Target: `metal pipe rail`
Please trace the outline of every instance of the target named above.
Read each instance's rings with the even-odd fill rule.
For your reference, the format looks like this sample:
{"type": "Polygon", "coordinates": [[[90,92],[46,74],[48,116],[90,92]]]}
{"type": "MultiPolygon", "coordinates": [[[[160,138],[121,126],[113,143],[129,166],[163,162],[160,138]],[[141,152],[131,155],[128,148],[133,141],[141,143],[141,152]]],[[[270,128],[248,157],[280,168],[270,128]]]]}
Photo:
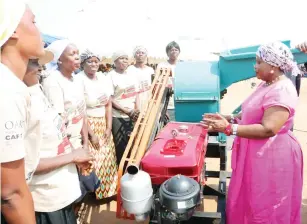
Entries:
{"type": "Polygon", "coordinates": [[[167,87],[168,81],[171,74],[171,70],[166,68],[157,70],[150,90],[151,96],[145,107],[145,110],[141,112],[132,132],[127,145],[119,166],[118,173],[117,198],[117,209],[116,214],[117,218],[130,219],[134,219],[133,215],[128,214],[122,207],[122,203],[120,193],[120,180],[124,173],[125,173],[128,166],[133,165],[139,166],[140,162],[144,155],[148,147],[153,139],[153,135],[155,136],[158,127],[161,120],[162,111],[165,106],[164,103],[167,102],[166,97],[169,90],[167,87]]]}

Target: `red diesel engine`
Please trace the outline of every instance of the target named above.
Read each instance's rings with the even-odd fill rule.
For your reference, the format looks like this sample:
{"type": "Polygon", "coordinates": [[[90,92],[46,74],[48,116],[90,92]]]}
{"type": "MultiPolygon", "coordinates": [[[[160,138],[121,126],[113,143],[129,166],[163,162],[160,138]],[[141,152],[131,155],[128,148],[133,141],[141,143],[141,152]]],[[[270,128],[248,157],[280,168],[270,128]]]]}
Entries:
{"type": "Polygon", "coordinates": [[[197,124],[193,123],[170,122],[159,133],[141,161],[141,169],[150,175],[151,181],[154,187],[154,203],[150,217],[151,223],[157,223],[161,224],[168,223],[178,223],[189,220],[193,215],[196,208],[201,203],[202,187],[204,184],[204,163],[208,140],[207,130],[197,124]]]}
{"type": "Polygon", "coordinates": [[[205,156],[208,141],[207,130],[195,123],[170,122],[159,133],[141,161],[141,169],[149,174],[154,185],[161,185],[163,182],[172,177],[179,174],[192,178],[200,183],[204,165],[204,154],[205,156]]]}

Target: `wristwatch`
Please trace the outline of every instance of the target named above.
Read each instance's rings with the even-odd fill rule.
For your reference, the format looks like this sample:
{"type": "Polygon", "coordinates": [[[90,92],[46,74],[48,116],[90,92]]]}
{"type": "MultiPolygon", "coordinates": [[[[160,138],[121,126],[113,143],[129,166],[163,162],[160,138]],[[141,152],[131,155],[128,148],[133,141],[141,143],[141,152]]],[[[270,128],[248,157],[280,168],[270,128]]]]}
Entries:
{"type": "Polygon", "coordinates": [[[238,124],[232,124],[232,135],[237,135],[238,124]]]}

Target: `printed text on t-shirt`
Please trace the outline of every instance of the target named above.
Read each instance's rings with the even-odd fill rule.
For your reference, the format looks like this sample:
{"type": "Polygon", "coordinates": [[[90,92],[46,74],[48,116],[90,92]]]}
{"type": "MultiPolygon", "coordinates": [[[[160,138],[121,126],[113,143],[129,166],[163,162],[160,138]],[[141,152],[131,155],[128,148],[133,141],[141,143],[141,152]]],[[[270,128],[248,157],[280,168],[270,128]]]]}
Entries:
{"type": "Polygon", "coordinates": [[[121,99],[125,99],[127,98],[134,97],[137,93],[134,85],[130,86],[126,88],[125,89],[123,94],[122,95],[121,99]]]}
{"type": "Polygon", "coordinates": [[[75,111],[75,115],[72,119],[72,124],[76,124],[82,119],[83,119],[85,111],[85,103],[84,101],[80,101],[78,104],[78,105],[75,111]]]}

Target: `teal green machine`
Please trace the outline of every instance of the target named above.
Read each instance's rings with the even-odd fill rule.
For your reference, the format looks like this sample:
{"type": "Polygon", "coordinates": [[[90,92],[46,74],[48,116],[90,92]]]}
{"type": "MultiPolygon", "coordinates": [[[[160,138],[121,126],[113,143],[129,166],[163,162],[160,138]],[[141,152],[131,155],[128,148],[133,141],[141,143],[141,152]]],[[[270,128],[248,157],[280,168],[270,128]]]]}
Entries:
{"type": "MultiPolygon", "coordinates": [[[[175,106],[175,120],[179,122],[200,122],[204,113],[213,113],[220,112],[221,92],[225,90],[231,85],[240,81],[255,77],[254,67],[257,49],[260,45],[243,48],[234,49],[221,53],[218,60],[214,61],[193,61],[179,62],[176,67],[175,72],[174,94],[175,106]]],[[[226,180],[231,177],[231,173],[226,171],[227,163],[227,143],[228,138],[223,134],[212,133],[209,137],[206,155],[206,158],[220,158],[220,171],[211,171],[204,168],[205,178],[219,178],[218,190],[212,188],[208,186],[204,186],[203,195],[213,195],[218,197],[218,207],[216,213],[211,213],[205,216],[199,217],[202,223],[225,223],[226,180]]],[[[297,49],[291,49],[292,52],[298,64],[307,62],[307,54],[302,53],[297,49]]],[[[283,41],[283,43],[290,47],[290,41],[283,41]]],[[[235,113],[240,112],[240,105],[235,111],[235,113]]]]}
{"type": "MultiPolygon", "coordinates": [[[[174,90],[175,108],[175,117],[176,121],[189,122],[200,122],[203,113],[213,113],[220,112],[220,93],[234,83],[254,77],[255,77],[254,67],[256,54],[259,45],[242,48],[234,49],[221,53],[218,61],[195,61],[179,62],[175,70],[176,77],[175,78],[174,90]]],[[[307,62],[307,54],[302,53],[297,49],[291,49],[294,56],[298,64],[307,62]]],[[[290,41],[283,41],[286,45],[290,47],[290,41]]]]}

